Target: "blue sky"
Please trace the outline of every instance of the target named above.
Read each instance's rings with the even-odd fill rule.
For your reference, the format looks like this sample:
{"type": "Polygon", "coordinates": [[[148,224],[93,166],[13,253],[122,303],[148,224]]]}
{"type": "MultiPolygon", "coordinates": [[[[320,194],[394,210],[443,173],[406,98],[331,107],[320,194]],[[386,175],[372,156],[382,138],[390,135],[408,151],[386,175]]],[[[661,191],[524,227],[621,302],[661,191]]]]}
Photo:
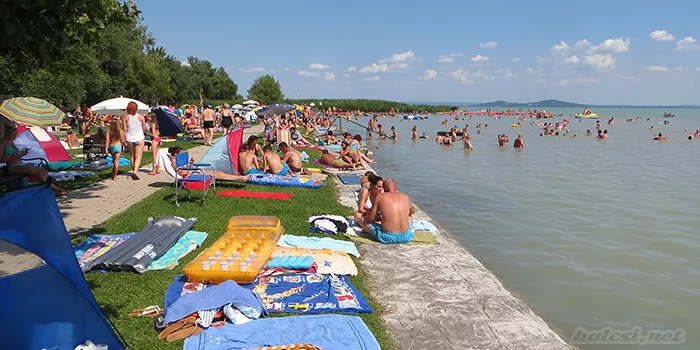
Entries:
{"type": "Polygon", "coordinates": [[[263,74],[271,74],[281,82],[285,96],[292,98],[375,98],[404,101],[475,102],[502,100],[525,102],[550,98],[594,104],[700,104],[700,50],[695,39],[700,39],[700,27],[697,23],[700,1],[634,1],[630,0],[586,1],[498,1],[352,1],[348,2],[320,1],[136,0],[145,22],[159,44],[181,60],[196,55],[226,69],[244,95],[253,80],[263,74]]]}

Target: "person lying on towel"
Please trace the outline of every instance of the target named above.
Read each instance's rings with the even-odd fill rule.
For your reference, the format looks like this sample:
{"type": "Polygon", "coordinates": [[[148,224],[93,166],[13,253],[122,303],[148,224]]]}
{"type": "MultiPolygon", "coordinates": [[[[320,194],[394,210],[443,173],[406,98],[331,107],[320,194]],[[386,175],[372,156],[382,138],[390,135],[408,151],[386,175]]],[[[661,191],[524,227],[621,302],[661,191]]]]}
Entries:
{"type": "Polygon", "coordinates": [[[272,151],[272,146],[268,145],[263,148],[263,168],[265,172],[280,176],[285,176],[289,174],[289,169],[286,163],[282,162],[281,158],[277,154],[272,151]]]}
{"type": "Polygon", "coordinates": [[[319,161],[321,164],[337,168],[355,168],[353,164],[348,163],[341,159],[336,158],[333,154],[330,154],[329,150],[325,149],[322,151],[322,155],[319,161]]]}
{"type": "Polygon", "coordinates": [[[406,243],[413,240],[413,234],[412,215],[416,212],[408,195],[398,192],[398,187],[394,179],[389,178],[384,181],[384,193],[377,195],[366,221],[360,222],[362,228],[380,242],[388,244],[397,243],[406,243]],[[376,221],[381,213],[381,222],[376,221]]]}
{"type": "MultiPolygon", "coordinates": [[[[176,173],[176,156],[184,152],[184,150],[180,147],[176,146],[165,149],[158,150],[157,156],[159,160],[159,164],[161,164],[166,173],[173,177],[184,178],[190,175],[191,172],[187,171],[181,170],[176,173]]],[[[220,171],[204,170],[205,174],[213,176],[217,180],[234,181],[247,182],[253,175],[239,176],[230,174],[220,171]]],[[[189,164],[194,163],[194,159],[192,159],[189,164]]]]}
{"type": "Polygon", "coordinates": [[[301,159],[301,154],[297,150],[290,148],[286,142],[282,142],[278,145],[278,149],[284,153],[282,158],[282,162],[287,164],[289,168],[293,173],[297,173],[306,174],[301,159]]]}
{"type": "Polygon", "coordinates": [[[250,143],[246,143],[242,145],[242,146],[238,156],[238,165],[240,174],[248,175],[263,174],[263,173],[259,168],[258,159],[255,153],[255,149],[251,147],[250,143]]]}

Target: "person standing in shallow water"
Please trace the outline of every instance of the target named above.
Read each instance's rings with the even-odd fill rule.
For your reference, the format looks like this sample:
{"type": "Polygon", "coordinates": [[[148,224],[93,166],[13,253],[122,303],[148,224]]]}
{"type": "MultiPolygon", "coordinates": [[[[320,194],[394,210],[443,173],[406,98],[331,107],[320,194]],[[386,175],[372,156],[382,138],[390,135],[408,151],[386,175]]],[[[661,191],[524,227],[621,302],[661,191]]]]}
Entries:
{"type": "Polygon", "coordinates": [[[523,140],[523,135],[524,134],[520,133],[514,142],[514,147],[516,148],[520,148],[524,149],[525,147],[523,140]]]}
{"type": "Polygon", "coordinates": [[[396,140],[398,139],[398,135],[394,126],[391,126],[392,135],[392,139],[396,140]]]}
{"type": "Polygon", "coordinates": [[[418,136],[417,130],[417,126],[414,125],[412,129],[412,140],[417,140],[418,136]]]}

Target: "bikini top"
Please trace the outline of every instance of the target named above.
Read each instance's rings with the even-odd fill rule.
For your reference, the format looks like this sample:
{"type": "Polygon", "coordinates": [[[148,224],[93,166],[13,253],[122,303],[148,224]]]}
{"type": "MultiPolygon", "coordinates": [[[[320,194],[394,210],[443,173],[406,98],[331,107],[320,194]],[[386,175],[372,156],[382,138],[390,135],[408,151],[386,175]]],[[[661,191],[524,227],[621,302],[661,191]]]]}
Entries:
{"type": "Polygon", "coordinates": [[[19,150],[12,144],[7,143],[5,147],[5,155],[10,156],[16,156],[19,152],[19,150]]]}

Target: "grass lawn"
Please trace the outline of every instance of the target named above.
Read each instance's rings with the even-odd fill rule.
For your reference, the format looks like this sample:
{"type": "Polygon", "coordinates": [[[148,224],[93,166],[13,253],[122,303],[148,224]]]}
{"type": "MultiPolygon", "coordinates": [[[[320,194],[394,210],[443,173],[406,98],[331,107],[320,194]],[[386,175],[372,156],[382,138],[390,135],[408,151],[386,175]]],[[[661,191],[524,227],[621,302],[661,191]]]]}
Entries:
{"type": "MultiPolygon", "coordinates": [[[[350,209],[339,204],[336,199],[336,188],[331,178],[319,189],[244,185],[217,185],[217,189],[242,188],[251,191],[282,192],[295,194],[293,198],[287,201],[222,197],[215,197],[211,192],[204,205],[200,206],[193,201],[182,200],[180,208],[173,205],[172,200],[174,189],[164,188],[103,223],[101,227],[108,235],[139,231],[146,225],[148,217],[171,215],[199,218],[193,229],[206,232],[210,235],[201,247],[184,258],[176,269],[168,271],[149,271],[143,275],[125,272],[91,273],[86,276],[92,290],[104,312],[133,349],[182,349],[182,342],[169,343],[157,340],[152,318],[131,318],[126,315],[134,309],[151,305],[162,305],[165,292],[175,275],[180,274],[183,266],[222,235],[225,229],[229,218],[238,215],[268,215],[278,217],[288,233],[297,235],[322,236],[308,232],[307,218],[315,214],[350,215],[350,209]]],[[[350,278],[354,286],[365,296],[375,312],[360,315],[377,339],[382,349],[394,349],[395,345],[381,318],[382,310],[370,293],[370,278],[354,257],[360,274],[350,278]]],[[[313,150],[305,150],[312,158],[319,158],[321,153],[313,150]]],[[[72,243],[77,244],[86,237],[75,237],[72,243]]],[[[345,236],[339,235],[333,238],[347,240],[345,236]]],[[[306,163],[312,168],[314,163],[306,163]]]]}

